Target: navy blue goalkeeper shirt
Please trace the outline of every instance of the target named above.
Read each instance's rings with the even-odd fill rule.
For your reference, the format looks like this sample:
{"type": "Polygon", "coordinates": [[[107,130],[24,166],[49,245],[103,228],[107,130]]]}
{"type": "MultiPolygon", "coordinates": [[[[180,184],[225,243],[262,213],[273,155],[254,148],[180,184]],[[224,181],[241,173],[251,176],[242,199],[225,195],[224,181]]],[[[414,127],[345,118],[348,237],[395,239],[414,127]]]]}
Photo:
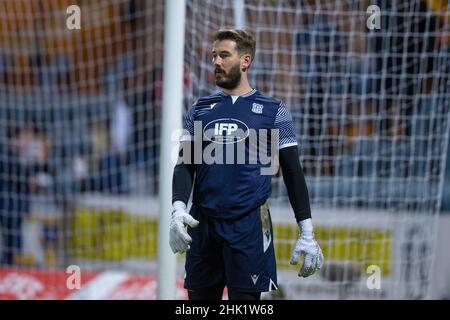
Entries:
{"type": "Polygon", "coordinates": [[[184,141],[191,140],[201,147],[197,148],[195,166],[195,177],[193,195],[193,203],[199,205],[208,216],[219,218],[237,218],[250,212],[265,202],[271,193],[271,174],[262,174],[262,169],[270,167],[274,163],[267,163],[271,155],[271,145],[276,142],[271,134],[271,129],[278,129],[279,140],[274,150],[297,145],[294,128],[291,115],[282,102],[266,96],[254,89],[250,92],[237,98],[221,92],[198,99],[189,109],[185,116],[183,126],[185,130],[180,140],[184,141]]]}

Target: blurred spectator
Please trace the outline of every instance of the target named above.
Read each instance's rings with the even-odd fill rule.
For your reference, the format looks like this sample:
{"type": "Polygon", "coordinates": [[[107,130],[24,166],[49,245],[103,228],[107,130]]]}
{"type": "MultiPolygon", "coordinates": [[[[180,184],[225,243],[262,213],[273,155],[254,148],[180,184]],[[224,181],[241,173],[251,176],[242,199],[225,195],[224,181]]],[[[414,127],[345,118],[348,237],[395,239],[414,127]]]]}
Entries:
{"type": "Polygon", "coordinates": [[[111,133],[111,146],[113,153],[117,153],[120,157],[124,158],[126,155],[130,141],[132,130],[132,116],[129,107],[126,102],[123,98],[119,98],[113,107],[113,113],[112,117],[110,135],[111,133]]]}
{"type": "Polygon", "coordinates": [[[113,151],[114,150],[110,150],[102,156],[100,160],[98,168],[99,174],[99,184],[100,190],[98,191],[114,194],[121,194],[126,192],[125,182],[123,168],[124,170],[124,162],[118,153],[113,151]]]}
{"type": "Polygon", "coordinates": [[[18,256],[21,254],[23,242],[22,235],[22,229],[23,219],[30,213],[31,203],[31,193],[36,191],[49,184],[49,175],[45,173],[46,169],[46,161],[48,154],[48,147],[46,139],[32,126],[13,126],[9,128],[8,137],[5,143],[1,146],[0,169],[0,220],[3,246],[2,251],[1,264],[10,265],[14,264],[18,256]]]}
{"type": "Polygon", "coordinates": [[[90,143],[92,147],[92,160],[91,167],[96,166],[98,163],[101,156],[106,153],[109,147],[109,134],[108,130],[109,130],[107,121],[100,121],[92,124],[90,131],[90,143]]]}
{"type": "Polygon", "coordinates": [[[117,194],[124,193],[127,191],[126,181],[124,178],[127,161],[127,152],[132,130],[132,116],[129,108],[124,99],[120,98],[114,105],[113,110],[109,133],[110,133],[109,146],[108,150],[103,154],[99,161],[100,185],[101,191],[117,194]]]}
{"type": "Polygon", "coordinates": [[[80,179],[84,180],[82,191],[87,191],[91,190],[116,194],[126,193],[128,189],[127,182],[125,176],[127,165],[127,157],[129,153],[129,145],[131,141],[132,133],[132,115],[129,107],[124,99],[120,97],[113,107],[112,116],[110,121],[106,120],[93,124],[91,128],[91,147],[92,154],[91,158],[92,162],[89,164],[86,157],[81,155],[75,160],[73,170],[75,175],[80,179]],[[93,169],[90,173],[91,177],[87,177],[89,165],[93,169]]]}
{"type": "Polygon", "coordinates": [[[10,73],[10,69],[12,65],[11,57],[4,54],[0,54],[0,86],[4,86],[7,82],[8,80],[8,76],[10,73]]]}
{"type": "Polygon", "coordinates": [[[96,122],[91,125],[89,134],[90,138],[89,145],[90,143],[89,154],[84,154],[80,153],[75,158],[71,168],[71,173],[74,179],[75,185],[82,187],[78,190],[82,192],[97,191],[102,191],[100,175],[101,174],[99,165],[103,156],[108,152],[109,146],[109,127],[107,121],[102,121],[96,122]]]}
{"type": "Polygon", "coordinates": [[[421,1],[413,8],[415,17],[413,22],[410,14],[413,4],[409,1],[404,0],[398,1],[386,2],[385,11],[399,12],[394,20],[390,15],[381,15],[382,32],[371,31],[374,42],[369,44],[377,55],[376,67],[378,74],[386,73],[383,77],[377,77],[376,87],[379,91],[380,101],[386,101],[382,104],[384,109],[397,109],[401,115],[405,134],[411,135],[411,124],[409,120],[413,111],[414,103],[414,98],[422,89],[423,81],[428,77],[434,77],[433,72],[437,67],[434,63],[437,52],[437,41],[436,32],[439,28],[439,21],[427,6],[426,1],[421,1]],[[389,41],[385,41],[387,31],[391,34],[389,41]],[[426,38],[422,34],[427,34],[426,38]]]}
{"type": "Polygon", "coordinates": [[[317,174],[326,175],[332,174],[327,163],[317,163],[317,161],[310,161],[324,155],[328,155],[327,142],[323,138],[326,134],[326,124],[327,118],[322,115],[331,113],[327,108],[331,105],[325,101],[325,97],[331,93],[339,93],[341,83],[343,79],[334,79],[330,82],[329,80],[330,74],[338,74],[342,73],[342,61],[339,60],[339,55],[330,56],[329,52],[339,52],[345,50],[339,29],[334,16],[326,13],[318,13],[309,18],[306,24],[297,32],[296,43],[297,49],[300,54],[300,60],[301,86],[306,93],[304,103],[308,120],[307,140],[304,145],[304,154],[312,155],[310,159],[305,159],[305,169],[306,175],[313,175],[317,174]],[[317,171],[317,165],[321,167],[322,172],[317,171]]]}

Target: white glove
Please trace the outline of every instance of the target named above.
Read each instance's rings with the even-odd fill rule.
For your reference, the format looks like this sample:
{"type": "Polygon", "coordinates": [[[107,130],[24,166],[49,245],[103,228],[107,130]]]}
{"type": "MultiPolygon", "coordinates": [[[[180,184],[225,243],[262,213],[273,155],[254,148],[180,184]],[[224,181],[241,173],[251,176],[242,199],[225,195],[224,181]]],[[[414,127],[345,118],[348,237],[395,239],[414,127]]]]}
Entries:
{"type": "Polygon", "coordinates": [[[173,210],[169,228],[170,231],[169,236],[169,243],[172,250],[175,253],[179,252],[182,253],[190,249],[189,245],[192,241],[192,239],[187,232],[187,225],[193,228],[198,226],[199,222],[192,217],[186,210],[186,205],[181,201],[175,201],[173,204],[173,210]]]}
{"type": "Polygon", "coordinates": [[[303,277],[307,277],[311,275],[322,267],[324,258],[323,257],[322,251],[316,240],[314,239],[313,228],[311,218],[299,221],[300,232],[300,236],[295,245],[290,263],[291,265],[297,265],[300,255],[304,254],[304,259],[303,264],[297,276],[303,277]]]}

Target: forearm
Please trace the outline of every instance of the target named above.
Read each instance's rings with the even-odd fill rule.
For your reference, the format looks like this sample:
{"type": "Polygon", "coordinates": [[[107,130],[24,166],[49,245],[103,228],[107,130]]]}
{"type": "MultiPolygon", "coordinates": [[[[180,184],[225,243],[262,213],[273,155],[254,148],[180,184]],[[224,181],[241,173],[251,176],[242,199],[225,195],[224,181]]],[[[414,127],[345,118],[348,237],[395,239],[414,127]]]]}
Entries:
{"type": "Polygon", "coordinates": [[[194,171],[193,164],[180,164],[175,166],[172,183],[172,204],[176,201],[181,201],[186,205],[188,201],[190,196],[194,178],[194,171]]]}
{"type": "Polygon", "coordinates": [[[193,184],[194,178],[195,168],[192,150],[193,150],[193,142],[186,141],[181,143],[180,147],[178,163],[175,167],[174,170],[172,182],[172,203],[175,203],[175,201],[180,201],[187,205],[190,195],[193,184]],[[183,158],[187,155],[187,159],[183,158]]]}
{"type": "Polygon", "coordinates": [[[311,218],[311,213],[308,190],[302,168],[299,160],[299,156],[297,146],[292,146],[280,150],[279,154],[281,167],[284,181],[287,189],[289,200],[294,212],[296,220],[299,222],[311,218]]]}

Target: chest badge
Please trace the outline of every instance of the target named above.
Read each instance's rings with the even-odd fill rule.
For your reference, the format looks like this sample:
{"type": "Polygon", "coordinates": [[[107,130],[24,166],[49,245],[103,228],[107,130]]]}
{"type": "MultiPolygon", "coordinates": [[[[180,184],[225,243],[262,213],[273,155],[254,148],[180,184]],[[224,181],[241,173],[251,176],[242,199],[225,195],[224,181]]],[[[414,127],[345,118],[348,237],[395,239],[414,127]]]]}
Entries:
{"type": "Polygon", "coordinates": [[[253,103],[252,106],[252,112],[258,114],[262,114],[263,109],[263,105],[261,104],[253,103]]]}

